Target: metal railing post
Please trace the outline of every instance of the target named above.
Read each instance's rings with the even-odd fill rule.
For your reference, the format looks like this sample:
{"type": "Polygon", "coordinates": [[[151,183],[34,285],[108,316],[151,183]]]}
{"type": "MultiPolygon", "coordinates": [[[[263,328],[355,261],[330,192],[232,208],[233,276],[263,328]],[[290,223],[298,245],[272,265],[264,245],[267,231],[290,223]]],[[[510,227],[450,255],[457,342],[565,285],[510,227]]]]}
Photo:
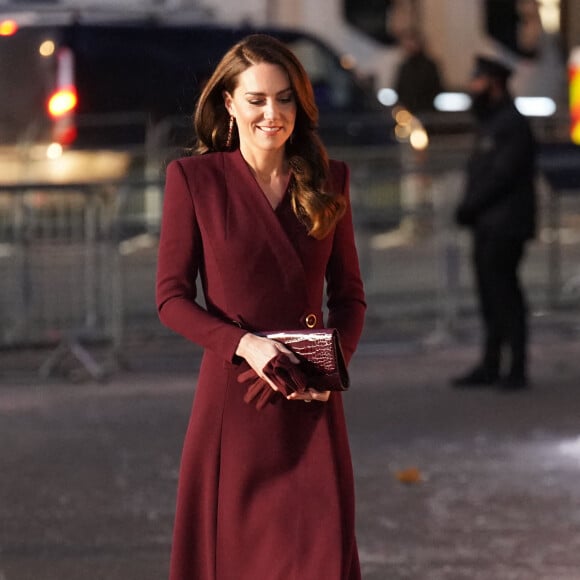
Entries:
{"type": "Polygon", "coordinates": [[[560,223],[560,194],[550,187],[549,191],[547,209],[548,235],[548,250],[547,273],[548,278],[547,289],[547,300],[549,308],[556,308],[559,304],[560,300],[561,280],[561,256],[560,223]]]}

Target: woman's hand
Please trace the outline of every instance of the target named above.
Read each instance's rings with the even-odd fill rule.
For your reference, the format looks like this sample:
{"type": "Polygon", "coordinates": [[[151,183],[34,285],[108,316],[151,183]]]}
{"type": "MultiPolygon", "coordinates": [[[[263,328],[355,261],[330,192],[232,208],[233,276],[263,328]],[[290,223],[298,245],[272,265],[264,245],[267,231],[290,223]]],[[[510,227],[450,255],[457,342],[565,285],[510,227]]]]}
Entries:
{"type": "Polygon", "coordinates": [[[327,402],[330,397],[331,391],[318,391],[314,389],[308,389],[302,393],[295,392],[291,394],[286,398],[289,400],[294,400],[308,402],[314,401],[323,402],[327,402]]]}
{"type": "MultiPolygon", "coordinates": [[[[298,364],[299,360],[293,352],[280,342],[256,335],[251,333],[247,333],[241,339],[235,354],[245,359],[248,364],[260,378],[264,380],[274,391],[279,391],[278,387],[264,374],[264,369],[269,362],[277,355],[281,353],[287,356],[292,363],[298,364]]],[[[330,391],[318,391],[314,389],[308,389],[302,393],[295,391],[286,398],[291,401],[300,401],[309,402],[313,401],[324,402],[328,402],[330,395],[330,391]]]]}
{"type": "Polygon", "coordinates": [[[268,383],[273,390],[277,391],[278,389],[268,377],[266,377],[263,371],[270,360],[280,353],[285,354],[291,362],[298,364],[299,360],[289,349],[279,342],[247,332],[241,339],[236,350],[236,355],[243,357],[256,374],[261,378],[268,383]]]}

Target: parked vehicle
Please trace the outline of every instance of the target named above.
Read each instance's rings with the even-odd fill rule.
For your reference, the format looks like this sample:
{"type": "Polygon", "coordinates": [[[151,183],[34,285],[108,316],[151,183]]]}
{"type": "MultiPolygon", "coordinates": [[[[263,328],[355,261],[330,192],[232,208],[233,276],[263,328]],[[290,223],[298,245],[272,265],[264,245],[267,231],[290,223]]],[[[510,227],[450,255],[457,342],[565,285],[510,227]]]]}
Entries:
{"type": "Polygon", "coordinates": [[[66,149],[121,149],[146,143],[158,147],[173,146],[184,147],[192,143],[192,112],[201,87],[219,60],[231,45],[251,32],[264,32],[277,36],[296,52],[311,76],[320,113],[320,134],[328,146],[379,146],[394,143],[390,111],[379,103],[372,91],[359,82],[354,72],[341,64],[340,57],[316,37],[297,30],[223,26],[205,23],[169,25],[146,19],[100,19],[71,20],[71,16],[32,17],[21,12],[11,17],[0,15],[0,74],[3,80],[0,86],[0,143],[4,145],[22,144],[29,148],[37,144],[62,146],[66,149]]]}

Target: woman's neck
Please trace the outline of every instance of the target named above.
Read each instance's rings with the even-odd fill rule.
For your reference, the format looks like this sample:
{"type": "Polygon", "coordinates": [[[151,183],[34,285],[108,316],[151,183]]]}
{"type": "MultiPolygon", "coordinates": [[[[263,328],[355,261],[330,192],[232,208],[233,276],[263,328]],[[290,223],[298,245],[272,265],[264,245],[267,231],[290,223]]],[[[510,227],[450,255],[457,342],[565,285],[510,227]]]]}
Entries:
{"type": "Polygon", "coordinates": [[[244,151],[241,147],[241,154],[253,175],[256,181],[273,209],[276,209],[280,204],[283,198],[288,185],[289,173],[289,167],[284,155],[284,151],[266,152],[262,155],[244,155],[244,151]]]}
{"type": "Polygon", "coordinates": [[[249,166],[256,178],[261,183],[268,183],[274,180],[287,177],[288,172],[288,164],[285,158],[284,151],[280,150],[258,154],[252,151],[246,151],[241,147],[241,153],[248,166],[249,166]]]}

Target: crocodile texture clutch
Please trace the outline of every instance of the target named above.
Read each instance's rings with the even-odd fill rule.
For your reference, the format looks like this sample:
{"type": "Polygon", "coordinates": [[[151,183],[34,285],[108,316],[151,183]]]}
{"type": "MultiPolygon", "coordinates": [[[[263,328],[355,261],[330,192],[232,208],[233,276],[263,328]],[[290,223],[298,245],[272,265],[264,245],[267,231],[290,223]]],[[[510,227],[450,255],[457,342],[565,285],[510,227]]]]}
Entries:
{"type": "Polygon", "coordinates": [[[263,332],[259,334],[280,342],[296,354],[300,361],[300,368],[307,378],[308,388],[313,388],[320,391],[346,391],[349,387],[349,376],[340,343],[338,329],[323,329],[299,330],[263,332]]]}

